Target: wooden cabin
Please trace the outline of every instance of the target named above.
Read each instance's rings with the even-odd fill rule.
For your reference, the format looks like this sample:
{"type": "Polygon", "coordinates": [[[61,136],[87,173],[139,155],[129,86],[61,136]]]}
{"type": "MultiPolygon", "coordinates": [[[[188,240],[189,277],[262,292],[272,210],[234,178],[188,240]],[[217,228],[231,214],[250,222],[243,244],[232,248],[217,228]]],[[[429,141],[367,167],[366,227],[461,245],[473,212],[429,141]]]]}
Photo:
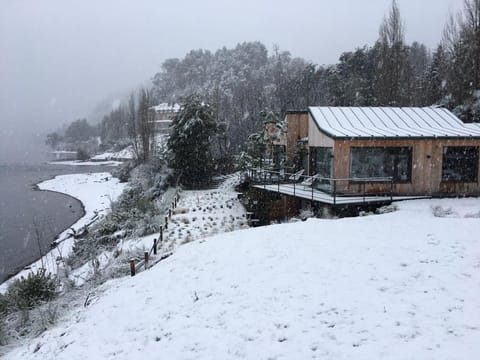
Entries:
{"type": "Polygon", "coordinates": [[[287,161],[293,162],[303,150],[303,166],[310,175],[319,174],[322,178],[342,179],[336,191],[352,192],[360,185],[366,186],[369,193],[393,191],[396,195],[480,195],[479,173],[480,124],[466,124],[447,109],[431,107],[309,107],[307,111],[291,111],[286,114],[286,132],[285,141],[287,161]],[[390,180],[382,181],[382,178],[393,179],[393,186],[390,180]],[[373,181],[364,183],[366,178],[373,181]]]}

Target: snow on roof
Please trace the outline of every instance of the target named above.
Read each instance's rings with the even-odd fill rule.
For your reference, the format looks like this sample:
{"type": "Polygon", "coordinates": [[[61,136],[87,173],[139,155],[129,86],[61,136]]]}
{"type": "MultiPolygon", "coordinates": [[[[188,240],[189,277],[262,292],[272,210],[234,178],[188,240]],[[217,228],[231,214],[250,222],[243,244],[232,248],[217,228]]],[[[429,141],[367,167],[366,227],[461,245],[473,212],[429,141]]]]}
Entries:
{"type": "Polygon", "coordinates": [[[421,107],[309,107],[310,114],[321,131],[334,138],[349,138],[353,137],[366,138],[376,137],[389,138],[405,137],[409,138],[438,137],[480,137],[480,126],[464,123],[452,113],[445,108],[421,107]]]}
{"type": "Polygon", "coordinates": [[[181,108],[181,106],[180,105],[176,103],[172,104],[166,103],[162,103],[155,106],[152,106],[151,109],[152,109],[156,112],[178,112],[181,108]]]}

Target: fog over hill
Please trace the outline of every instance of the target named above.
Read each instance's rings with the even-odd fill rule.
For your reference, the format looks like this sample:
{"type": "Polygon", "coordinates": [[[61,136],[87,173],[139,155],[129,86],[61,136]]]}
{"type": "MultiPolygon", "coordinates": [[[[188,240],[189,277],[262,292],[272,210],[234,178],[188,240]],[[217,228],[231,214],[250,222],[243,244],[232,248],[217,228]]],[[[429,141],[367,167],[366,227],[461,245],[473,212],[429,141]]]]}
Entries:
{"type": "MultiPolygon", "coordinates": [[[[335,63],[341,53],[375,41],[378,36],[378,27],[390,4],[390,0],[374,0],[366,2],[348,0],[334,1],[301,0],[294,2],[283,0],[229,2],[211,0],[195,3],[183,0],[173,2],[110,0],[99,2],[90,0],[67,2],[57,0],[35,1],[31,0],[19,1],[0,0],[0,163],[6,159],[25,160],[39,156],[45,134],[77,118],[88,117],[96,105],[111,94],[127,91],[150,79],[159,69],[164,59],[182,56],[191,49],[205,48],[213,51],[223,46],[232,47],[239,42],[259,40],[271,48],[276,44],[282,49],[318,64],[335,63]]],[[[463,0],[428,0],[422,1],[398,0],[406,26],[406,38],[408,42],[417,40],[432,48],[437,44],[449,10],[456,11],[461,7],[463,0]]]]}

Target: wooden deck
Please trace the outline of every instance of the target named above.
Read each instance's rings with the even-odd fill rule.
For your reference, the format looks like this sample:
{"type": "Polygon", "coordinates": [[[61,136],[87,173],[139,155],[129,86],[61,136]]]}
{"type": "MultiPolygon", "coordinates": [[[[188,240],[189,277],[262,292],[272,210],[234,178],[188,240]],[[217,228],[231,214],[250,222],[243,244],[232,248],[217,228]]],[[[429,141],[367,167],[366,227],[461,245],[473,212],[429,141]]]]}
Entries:
{"type": "Polygon", "coordinates": [[[286,183],[288,184],[272,184],[252,185],[256,188],[281,194],[318,202],[335,206],[349,205],[374,204],[387,204],[393,201],[407,200],[423,198],[428,198],[424,196],[396,196],[390,195],[384,196],[380,195],[376,196],[372,195],[361,195],[357,196],[339,195],[335,195],[315,189],[311,187],[298,184],[286,183]]]}

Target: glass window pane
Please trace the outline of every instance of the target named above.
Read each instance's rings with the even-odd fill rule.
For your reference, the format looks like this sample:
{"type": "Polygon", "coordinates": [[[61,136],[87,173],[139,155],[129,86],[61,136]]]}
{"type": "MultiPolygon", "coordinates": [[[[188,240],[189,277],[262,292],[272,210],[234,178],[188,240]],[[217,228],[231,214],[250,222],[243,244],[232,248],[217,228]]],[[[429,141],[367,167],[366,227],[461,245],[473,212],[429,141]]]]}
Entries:
{"type": "Polygon", "coordinates": [[[412,154],[412,147],[351,147],[350,170],[350,177],[355,178],[367,178],[392,177],[395,182],[411,182],[412,154]]]}
{"type": "Polygon", "coordinates": [[[333,149],[330,147],[312,147],[311,150],[312,157],[313,173],[318,174],[322,177],[330,178],[332,170],[332,159],[333,149]]]}
{"type": "Polygon", "coordinates": [[[465,182],[477,182],[479,154],[479,147],[465,147],[457,146],[455,147],[444,147],[443,151],[442,172],[442,181],[465,182]]]}

